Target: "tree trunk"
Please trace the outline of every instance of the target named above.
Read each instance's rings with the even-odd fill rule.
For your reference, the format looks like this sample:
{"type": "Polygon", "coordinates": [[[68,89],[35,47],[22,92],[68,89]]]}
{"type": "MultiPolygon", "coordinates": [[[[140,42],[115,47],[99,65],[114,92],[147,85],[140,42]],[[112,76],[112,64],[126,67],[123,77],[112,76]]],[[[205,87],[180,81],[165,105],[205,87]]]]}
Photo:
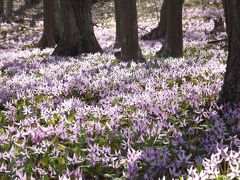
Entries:
{"type": "Polygon", "coordinates": [[[70,1],[68,0],[61,0],[60,8],[61,13],[61,17],[63,25],[63,33],[61,34],[60,41],[57,47],[53,53],[53,55],[66,56],[74,56],[79,55],[83,53],[90,53],[103,52],[95,37],[93,27],[91,10],[92,2],[91,0],[81,0],[83,1],[75,0],[70,1]]]}
{"type": "Polygon", "coordinates": [[[83,44],[82,48],[84,53],[89,53],[102,52],[102,50],[100,46],[94,33],[92,18],[91,8],[92,6],[92,0],[83,0],[79,2],[79,0],[73,0],[72,3],[73,8],[76,19],[77,25],[79,30],[82,37],[83,44]]]}
{"type": "Polygon", "coordinates": [[[8,17],[12,16],[13,10],[13,0],[7,0],[6,3],[6,16],[8,17]]]}
{"type": "Polygon", "coordinates": [[[59,0],[54,0],[55,6],[54,6],[56,10],[55,10],[54,14],[55,22],[55,29],[56,33],[55,34],[56,38],[55,36],[56,43],[58,43],[62,34],[63,34],[64,29],[63,24],[61,21],[60,4],[59,0]]]}
{"type": "Polygon", "coordinates": [[[164,0],[161,8],[160,15],[160,20],[157,27],[152,30],[151,32],[144,35],[142,37],[143,40],[156,40],[160,39],[165,38],[167,27],[167,3],[168,5],[167,1],[169,0],[164,0]]]}
{"type": "Polygon", "coordinates": [[[0,16],[3,16],[4,14],[4,5],[3,0],[0,0],[0,16]]]}
{"type": "Polygon", "coordinates": [[[56,32],[55,17],[54,13],[56,10],[55,5],[55,0],[43,0],[44,16],[44,28],[42,37],[38,45],[38,47],[42,49],[48,47],[53,47],[56,43],[56,39],[57,35],[55,34],[56,32]]]}
{"type": "Polygon", "coordinates": [[[121,4],[121,0],[114,0],[115,13],[116,29],[116,36],[115,41],[114,48],[120,48],[121,46],[122,35],[121,34],[121,27],[122,25],[121,21],[122,17],[121,19],[122,12],[120,11],[124,8],[121,8],[122,2],[121,4]]]}
{"type": "Polygon", "coordinates": [[[120,22],[123,22],[121,28],[122,41],[121,44],[121,60],[126,61],[130,61],[132,60],[138,62],[142,62],[145,60],[144,59],[141,52],[138,41],[138,30],[137,17],[136,0],[121,0],[122,4],[121,7],[125,6],[122,10],[122,17],[121,15],[122,21],[120,22]]]}
{"type": "Polygon", "coordinates": [[[167,28],[166,37],[162,47],[160,51],[158,53],[157,51],[157,56],[162,57],[181,57],[183,53],[183,40],[182,21],[182,9],[184,0],[167,0],[167,28]]]}
{"type": "Polygon", "coordinates": [[[28,5],[32,5],[40,2],[40,0],[25,0],[25,4],[28,5]]]}
{"type": "Polygon", "coordinates": [[[240,103],[240,70],[239,72],[240,66],[240,1],[238,0],[223,0],[224,10],[225,11],[226,23],[228,38],[228,56],[226,72],[224,78],[224,82],[219,102],[222,103],[232,103],[230,104],[236,103],[240,103]]]}

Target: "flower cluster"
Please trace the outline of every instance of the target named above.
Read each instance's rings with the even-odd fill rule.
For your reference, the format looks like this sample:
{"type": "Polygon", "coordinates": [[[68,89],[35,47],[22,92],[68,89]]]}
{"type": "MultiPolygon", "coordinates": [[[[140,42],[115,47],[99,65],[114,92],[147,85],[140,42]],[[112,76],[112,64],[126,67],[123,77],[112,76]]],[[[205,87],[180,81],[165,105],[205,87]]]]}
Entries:
{"type": "Polygon", "coordinates": [[[193,169],[193,167],[191,167],[188,171],[188,179],[211,179],[224,178],[229,179],[240,178],[240,170],[239,166],[240,162],[240,153],[232,150],[228,152],[228,147],[227,147],[223,149],[217,149],[217,153],[211,155],[210,159],[205,158],[203,161],[203,166],[202,166],[197,169],[193,169]]]}

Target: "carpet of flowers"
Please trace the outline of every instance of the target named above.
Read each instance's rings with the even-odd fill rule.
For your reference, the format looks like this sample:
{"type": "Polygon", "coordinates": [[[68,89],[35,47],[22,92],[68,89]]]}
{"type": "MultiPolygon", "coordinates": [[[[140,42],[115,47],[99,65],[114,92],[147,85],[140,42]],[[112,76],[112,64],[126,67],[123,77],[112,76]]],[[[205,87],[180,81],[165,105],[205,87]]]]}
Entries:
{"type": "MultiPolygon", "coordinates": [[[[240,107],[218,106],[216,103],[221,89],[227,56],[226,50],[218,45],[211,46],[207,44],[206,31],[210,31],[213,27],[213,22],[204,20],[204,13],[214,12],[208,9],[190,8],[184,11],[184,44],[185,50],[184,57],[180,59],[157,59],[153,54],[162,47],[160,42],[140,42],[147,62],[142,64],[118,62],[112,54],[111,49],[114,39],[114,28],[96,27],[96,33],[102,46],[106,53],[102,54],[83,55],[79,57],[72,58],[52,57],[50,55],[53,49],[40,50],[26,45],[27,40],[35,41],[39,38],[39,34],[33,32],[29,35],[23,35],[11,40],[14,34],[10,34],[8,38],[3,45],[6,49],[0,50],[0,172],[0,178],[39,179],[40,177],[66,179],[91,179],[95,178],[116,179],[156,179],[156,177],[193,179],[240,178],[240,137],[240,107]]],[[[9,28],[7,24],[1,24],[3,28],[9,28]]],[[[217,16],[223,12],[218,10],[217,16]]],[[[143,22],[140,26],[147,26],[143,22]]]]}

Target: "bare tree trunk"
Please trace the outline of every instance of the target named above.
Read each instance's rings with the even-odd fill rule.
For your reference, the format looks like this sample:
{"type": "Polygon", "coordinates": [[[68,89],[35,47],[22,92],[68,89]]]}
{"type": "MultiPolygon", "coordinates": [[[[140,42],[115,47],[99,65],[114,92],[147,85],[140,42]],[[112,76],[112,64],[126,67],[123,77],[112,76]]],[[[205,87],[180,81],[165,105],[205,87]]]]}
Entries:
{"type": "Polygon", "coordinates": [[[3,16],[4,14],[4,5],[3,0],[0,0],[0,16],[3,16]]]}
{"type": "Polygon", "coordinates": [[[160,39],[165,38],[167,27],[167,3],[168,5],[167,1],[169,0],[164,0],[161,8],[160,15],[160,20],[157,27],[152,30],[151,32],[144,35],[142,37],[143,40],[156,40],[160,39]]]}
{"type": "Polygon", "coordinates": [[[25,0],[25,4],[28,5],[30,5],[35,4],[40,2],[40,0],[25,0]]]}
{"type": "Polygon", "coordinates": [[[41,49],[48,47],[53,47],[56,43],[56,26],[54,13],[56,10],[55,5],[55,0],[43,0],[44,16],[44,28],[42,37],[38,45],[41,49]]]}
{"type": "Polygon", "coordinates": [[[60,11],[61,21],[63,25],[63,32],[61,35],[60,40],[54,52],[53,51],[53,55],[66,56],[74,56],[80,54],[82,51],[77,48],[80,47],[81,47],[81,37],[78,31],[78,29],[76,25],[76,21],[74,16],[72,6],[70,1],[66,0],[60,0],[60,11]]]}
{"type": "Polygon", "coordinates": [[[121,46],[122,35],[121,34],[121,28],[122,24],[121,19],[122,19],[121,17],[122,13],[121,10],[124,9],[120,6],[122,5],[121,0],[114,0],[115,13],[116,29],[116,36],[115,41],[114,48],[120,48],[121,46]]]}
{"type": "Polygon", "coordinates": [[[183,40],[182,21],[182,9],[184,0],[167,0],[168,5],[167,6],[167,29],[166,36],[165,40],[161,49],[156,55],[160,57],[181,57],[183,52],[183,40]]]}
{"type": "Polygon", "coordinates": [[[91,53],[102,52],[102,50],[96,39],[93,28],[91,9],[92,4],[92,0],[71,0],[73,1],[65,0],[61,0],[60,7],[61,18],[63,25],[63,33],[61,34],[60,41],[57,46],[57,47],[53,53],[53,55],[66,56],[74,56],[79,55],[83,53],[91,53]]]}
{"type": "Polygon", "coordinates": [[[238,0],[223,0],[224,10],[225,11],[226,23],[228,38],[228,54],[229,52],[228,56],[226,72],[224,78],[224,82],[219,102],[222,103],[240,103],[240,70],[239,72],[240,66],[240,1],[238,0]]]}
{"type": "Polygon", "coordinates": [[[75,16],[78,28],[82,37],[83,46],[82,47],[84,53],[89,53],[102,52],[102,50],[100,46],[94,33],[92,18],[91,7],[92,9],[92,0],[83,0],[79,2],[79,0],[73,0],[72,3],[73,9],[75,16]]]}
{"type": "Polygon", "coordinates": [[[125,6],[122,10],[122,19],[121,32],[122,38],[121,47],[122,45],[121,51],[122,49],[121,56],[121,60],[125,61],[129,61],[133,60],[137,62],[143,62],[144,60],[139,46],[138,37],[138,32],[137,15],[136,0],[121,0],[122,4],[121,7],[125,6]]]}
{"type": "Polygon", "coordinates": [[[6,5],[6,13],[5,13],[7,17],[8,17],[12,16],[13,10],[13,0],[7,0],[6,5]]]}
{"type": "Polygon", "coordinates": [[[62,35],[64,30],[63,23],[61,21],[60,4],[59,0],[54,0],[55,6],[54,6],[56,10],[55,10],[54,14],[55,22],[55,31],[56,31],[55,35],[56,37],[55,36],[56,43],[58,43],[60,39],[61,35],[61,33],[62,35]]]}

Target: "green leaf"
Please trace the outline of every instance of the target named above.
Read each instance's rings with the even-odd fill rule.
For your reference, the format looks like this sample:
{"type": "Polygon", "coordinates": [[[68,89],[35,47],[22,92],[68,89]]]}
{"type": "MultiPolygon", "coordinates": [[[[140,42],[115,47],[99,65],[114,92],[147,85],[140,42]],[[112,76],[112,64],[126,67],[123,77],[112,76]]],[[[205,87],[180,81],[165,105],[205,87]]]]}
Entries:
{"type": "Polygon", "coordinates": [[[0,134],[4,134],[5,132],[3,128],[0,128],[0,134]]]}
{"type": "Polygon", "coordinates": [[[58,144],[58,150],[63,151],[65,151],[67,147],[61,144],[58,144]]]}
{"type": "Polygon", "coordinates": [[[197,172],[200,173],[202,173],[200,172],[204,169],[203,168],[202,164],[198,164],[197,167],[197,172]]]}
{"type": "Polygon", "coordinates": [[[43,76],[43,74],[39,72],[36,72],[35,74],[37,78],[39,78],[43,76]]]}
{"type": "Polygon", "coordinates": [[[45,157],[41,159],[40,162],[40,163],[43,167],[48,166],[49,162],[49,161],[48,157],[45,157]]]}

